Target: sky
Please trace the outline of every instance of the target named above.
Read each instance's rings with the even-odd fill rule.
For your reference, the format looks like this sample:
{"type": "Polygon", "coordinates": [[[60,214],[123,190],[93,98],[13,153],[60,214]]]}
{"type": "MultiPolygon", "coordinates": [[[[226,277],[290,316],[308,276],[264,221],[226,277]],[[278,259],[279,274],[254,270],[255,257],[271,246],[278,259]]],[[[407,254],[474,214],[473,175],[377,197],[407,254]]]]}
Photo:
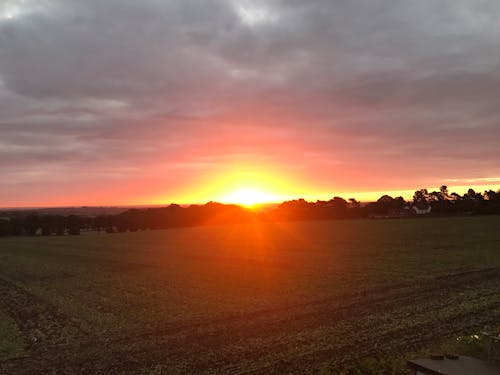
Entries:
{"type": "Polygon", "coordinates": [[[479,190],[500,188],[500,2],[493,0],[177,0],[0,0],[0,206],[107,205],[130,204],[197,203],[212,200],[228,201],[249,189],[273,200],[297,198],[323,199],[337,195],[369,199],[384,192],[410,197],[413,190],[447,185],[458,190],[470,185],[479,190]]]}

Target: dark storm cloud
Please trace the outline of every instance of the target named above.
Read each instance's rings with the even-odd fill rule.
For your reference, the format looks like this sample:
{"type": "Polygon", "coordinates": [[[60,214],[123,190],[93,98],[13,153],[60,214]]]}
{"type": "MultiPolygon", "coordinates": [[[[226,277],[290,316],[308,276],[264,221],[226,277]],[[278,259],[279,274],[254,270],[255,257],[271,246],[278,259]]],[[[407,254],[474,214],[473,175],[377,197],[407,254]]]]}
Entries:
{"type": "Polygon", "coordinates": [[[239,154],[257,155],[286,166],[299,153],[310,156],[300,160],[311,168],[327,166],[340,175],[342,168],[331,164],[361,169],[367,166],[382,173],[388,162],[403,181],[411,175],[408,164],[424,178],[486,178],[500,175],[500,157],[495,140],[500,139],[500,6],[497,1],[457,0],[394,1],[382,0],[239,1],[223,0],[144,1],[120,0],[59,1],[5,0],[0,7],[0,170],[9,174],[9,183],[43,182],[53,171],[76,177],[74,169],[93,170],[100,179],[105,171],[119,171],[137,178],[154,170],[167,170],[209,158],[220,161],[239,154]]]}

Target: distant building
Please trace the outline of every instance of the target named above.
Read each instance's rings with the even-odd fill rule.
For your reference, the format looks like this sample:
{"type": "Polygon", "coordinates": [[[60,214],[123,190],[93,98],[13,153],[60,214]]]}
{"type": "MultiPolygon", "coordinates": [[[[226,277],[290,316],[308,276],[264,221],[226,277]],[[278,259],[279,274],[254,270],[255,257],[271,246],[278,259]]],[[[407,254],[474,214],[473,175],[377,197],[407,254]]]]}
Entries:
{"type": "Polygon", "coordinates": [[[431,212],[432,207],[430,205],[425,208],[419,208],[415,206],[412,207],[412,210],[416,213],[414,214],[421,215],[430,214],[431,212]]]}

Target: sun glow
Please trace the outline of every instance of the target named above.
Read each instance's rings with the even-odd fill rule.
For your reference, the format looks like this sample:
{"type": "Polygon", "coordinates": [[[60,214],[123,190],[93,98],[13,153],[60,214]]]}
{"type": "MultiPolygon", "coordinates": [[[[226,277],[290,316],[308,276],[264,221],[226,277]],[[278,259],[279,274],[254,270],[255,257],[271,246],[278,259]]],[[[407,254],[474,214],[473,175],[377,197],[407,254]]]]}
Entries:
{"type": "Polygon", "coordinates": [[[229,203],[243,205],[249,207],[264,203],[269,203],[280,202],[289,191],[291,185],[288,180],[274,171],[266,171],[264,167],[246,166],[236,166],[222,172],[209,183],[205,192],[206,195],[214,197],[214,200],[223,203],[229,203]]]}
{"type": "Polygon", "coordinates": [[[198,177],[196,183],[177,192],[173,192],[167,197],[163,195],[147,200],[152,204],[162,204],[174,202],[189,204],[204,204],[210,201],[228,204],[235,204],[257,208],[260,204],[277,203],[293,198],[297,195],[297,184],[293,178],[273,168],[266,168],[261,165],[250,165],[239,162],[225,167],[216,172],[207,173],[198,177]]]}
{"type": "Polygon", "coordinates": [[[252,206],[258,204],[264,203],[275,202],[278,200],[276,196],[272,194],[255,188],[248,187],[246,188],[240,188],[229,193],[223,196],[218,199],[221,203],[227,203],[240,204],[246,206],[252,206]]]}

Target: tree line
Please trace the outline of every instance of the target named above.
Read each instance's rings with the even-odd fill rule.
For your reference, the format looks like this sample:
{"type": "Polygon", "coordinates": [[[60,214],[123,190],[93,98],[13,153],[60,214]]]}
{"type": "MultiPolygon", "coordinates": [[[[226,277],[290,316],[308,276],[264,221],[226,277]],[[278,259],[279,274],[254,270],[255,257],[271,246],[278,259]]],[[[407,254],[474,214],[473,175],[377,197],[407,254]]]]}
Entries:
{"type": "Polygon", "coordinates": [[[382,196],[377,201],[364,204],[353,198],[347,199],[336,197],[326,201],[309,202],[303,199],[298,199],[284,202],[271,209],[264,211],[253,211],[237,205],[212,202],[202,205],[192,205],[185,207],[175,204],[159,208],[130,209],[117,214],[90,216],[74,215],[40,214],[36,211],[0,212],[0,236],[40,235],[44,236],[57,235],[78,235],[83,231],[93,231],[110,233],[131,231],[163,229],[170,228],[247,222],[253,220],[271,221],[304,220],[325,220],[356,218],[409,217],[421,215],[453,215],[500,214],[500,190],[496,191],[491,190],[479,193],[470,188],[464,195],[448,192],[448,188],[443,185],[439,190],[430,192],[426,189],[417,190],[410,202],[401,197],[382,196]]]}
{"type": "Polygon", "coordinates": [[[383,217],[409,217],[421,214],[436,215],[460,215],[483,214],[500,214],[500,191],[489,190],[479,194],[470,188],[463,196],[456,193],[449,193],[447,186],[443,185],[439,190],[429,192],[426,188],[415,191],[412,201],[406,201],[402,196],[394,197],[387,195],[381,196],[377,201],[364,204],[353,198],[346,200],[340,197],[335,197],[328,201],[309,202],[303,199],[294,200],[282,203],[271,213],[271,217],[279,219],[291,219],[295,220],[312,219],[372,218],[383,217]]]}

